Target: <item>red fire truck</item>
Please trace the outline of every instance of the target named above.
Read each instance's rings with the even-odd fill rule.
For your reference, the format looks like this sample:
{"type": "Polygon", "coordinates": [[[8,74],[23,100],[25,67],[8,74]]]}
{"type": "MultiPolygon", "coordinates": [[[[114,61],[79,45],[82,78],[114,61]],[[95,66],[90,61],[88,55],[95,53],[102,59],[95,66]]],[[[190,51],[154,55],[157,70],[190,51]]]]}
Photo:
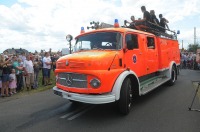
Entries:
{"type": "Polygon", "coordinates": [[[167,33],[158,33],[147,31],[142,31],[116,26],[109,28],[103,28],[82,33],[76,37],[75,50],[73,53],[62,57],[56,62],[56,68],[55,72],[56,76],[56,85],[53,89],[55,94],[71,101],[93,104],[102,104],[114,102],[117,102],[121,113],[128,114],[131,108],[134,98],[138,96],[144,95],[161,85],[165,83],[172,85],[176,82],[180,61],[180,54],[178,42],[176,38],[176,33],[169,35],[164,35],[167,33]]]}

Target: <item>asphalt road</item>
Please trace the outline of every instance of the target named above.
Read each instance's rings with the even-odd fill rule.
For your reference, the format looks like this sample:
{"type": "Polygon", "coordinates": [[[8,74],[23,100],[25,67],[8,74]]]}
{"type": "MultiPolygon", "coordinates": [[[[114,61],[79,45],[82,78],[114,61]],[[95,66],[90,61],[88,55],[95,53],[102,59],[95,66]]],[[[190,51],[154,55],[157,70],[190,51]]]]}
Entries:
{"type": "MultiPolygon", "coordinates": [[[[200,80],[200,71],[182,70],[175,85],[170,87],[165,85],[161,86],[150,93],[135,100],[134,106],[129,115],[125,116],[119,114],[115,104],[94,105],[82,104],[74,104],[58,96],[54,95],[52,90],[33,94],[20,97],[16,96],[9,98],[0,99],[0,132],[71,132],[200,132],[200,112],[192,111],[188,111],[188,106],[190,106],[195,90],[192,85],[191,80],[200,80]]],[[[195,100],[193,107],[200,109],[199,96],[195,100]]]]}

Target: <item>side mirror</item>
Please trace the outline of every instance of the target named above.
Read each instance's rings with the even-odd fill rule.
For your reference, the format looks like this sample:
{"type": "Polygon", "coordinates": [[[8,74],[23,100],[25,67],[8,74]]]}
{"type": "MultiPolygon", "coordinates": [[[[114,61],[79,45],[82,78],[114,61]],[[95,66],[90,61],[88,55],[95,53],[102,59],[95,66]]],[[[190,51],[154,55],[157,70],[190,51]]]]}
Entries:
{"type": "Polygon", "coordinates": [[[73,38],[73,36],[69,34],[69,35],[66,36],[66,40],[69,42],[71,42],[71,41],[73,38]]]}
{"type": "Polygon", "coordinates": [[[177,34],[180,34],[180,30],[177,30],[177,34]]]}

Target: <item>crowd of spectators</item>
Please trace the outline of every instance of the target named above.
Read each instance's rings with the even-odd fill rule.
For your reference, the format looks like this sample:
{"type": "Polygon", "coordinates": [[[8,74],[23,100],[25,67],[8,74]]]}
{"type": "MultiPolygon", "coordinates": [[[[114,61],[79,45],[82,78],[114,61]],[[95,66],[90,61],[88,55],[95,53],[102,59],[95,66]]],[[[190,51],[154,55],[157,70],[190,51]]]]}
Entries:
{"type": "Polygon", "coordinates": [[[196,69],[194,70],[199,69],[200,65],[198,65],[198,63],[196,61],[196,54],[192,53],[186,53],[188,52],[184,53],[181,53],[181,68],[184,69],[196,69]]]}
{"type": "Polygon", "coordinates": [[[27,54],[24,53],[20,54],[8,54],[7,52],[0,54],[0,96],[3,97],[8,97],[14,94],[23,90],[27,90],[36,89],[39,87],[38,78],[39,72],[43,73],[42,74],[42,85],[47,86],[47,85],[51,85],[52,83],[50,80],[50,76],[51,70],[55,70],[56,66],[56,62],[60,55],[57,53],[51,53],[51,51],[49,52],[35,53],[31,53],[31,52],[27,54]]]}

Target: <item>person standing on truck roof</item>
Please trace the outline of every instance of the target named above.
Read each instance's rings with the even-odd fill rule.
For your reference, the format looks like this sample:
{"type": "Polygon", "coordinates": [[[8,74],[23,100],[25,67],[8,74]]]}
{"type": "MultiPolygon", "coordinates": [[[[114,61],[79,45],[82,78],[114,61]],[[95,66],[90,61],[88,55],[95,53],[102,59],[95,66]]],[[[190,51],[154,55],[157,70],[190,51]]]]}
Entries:
{"type": "Polygon", "coordinates": [[[169,21],[167,19],[163,18],[162,14],[159,14],[160,21],[160,25],[162,28],[161,27],[160,31],[165,32],[165,28],[166,26],[168,30],[169,28],[169,27],[167,23],[169,23],[169,21]]]}
{"type": "Polygon", "coordinates": [[[150,14],[147,10],[146,12],[146,8],[147,7],[143,6],[142,5],[141,10],[143,13],[143,19],[139,20],[134,20],[136,28],[140,30],[141,28],[145,28],[145,27],[149,26],[148,21],[150,21],[150,17],[151,19],[150,14]]]}

